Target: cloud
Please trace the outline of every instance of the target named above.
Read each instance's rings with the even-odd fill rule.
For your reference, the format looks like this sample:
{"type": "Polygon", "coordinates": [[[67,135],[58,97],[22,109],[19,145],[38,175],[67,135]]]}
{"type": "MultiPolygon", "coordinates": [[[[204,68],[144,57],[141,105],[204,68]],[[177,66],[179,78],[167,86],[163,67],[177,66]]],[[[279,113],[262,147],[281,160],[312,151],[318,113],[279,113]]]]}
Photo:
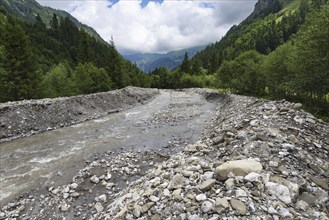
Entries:
{"type": "Polygon", "coordinates": [[[251,13],[256,2],[248,0],[242,1],[227,0],[209,1],[165,0],[141,0],[81,1],[46,1],[38,0],[42,4],[46,4],[52,7],[66,10],[82,22],[92,27],[107,41],[113,36],[116,46],[120,52],[126,54],[140,52],[163,52],[191,47],[200,45],[204,45],[218,41],[232,25],[240,22],[251,13]]]}

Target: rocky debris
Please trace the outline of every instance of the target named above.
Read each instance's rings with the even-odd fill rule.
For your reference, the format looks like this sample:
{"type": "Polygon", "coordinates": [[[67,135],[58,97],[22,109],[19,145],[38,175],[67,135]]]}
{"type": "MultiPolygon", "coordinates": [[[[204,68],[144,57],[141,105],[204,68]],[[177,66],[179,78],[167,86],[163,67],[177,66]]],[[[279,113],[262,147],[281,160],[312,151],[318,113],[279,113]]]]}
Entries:
{"type": "Polygon", "coordinates": [[[220,180],[226,180],[231,173],[232,176],[232,174],[236,176],[245,176],[250,173],[253,172],[260,172],[262,169],[262,165],[258,162],[252,159],[245,159],[243,160],[229,161],[221,165],[215,169],[215,172],[220,180]]]}
{"type": "Polygon", "coordinates": [[[280,200],[286,204],[290,204],[291,203],[291,199],[288,187],[287,187],[283,185],[278,184],[271,182],[267,182],[266,185],[266,187],[269,193],[275,196],[280,200]]]}
{"type": "Polygon", "coordinates": [[[202,191],[206,191],[208,190],[215,185],[216,180],[212,179],[209,179],[205,181],[200,185],[199,189],[202,191]]]}
{"type": "Polygon", "coordinates": [[[132,107],[138,103],[142,103],[148,101],[160,92],[156,89],[146,89],[134,87],[127,87],[125,88],[108,92],[70,97],[51,99],[31,100],[27,100],[15,102],[0,103],[0,141],[5,141],[20,137],[27,136],[49,130],[52,130],[60,127],[64,127],[100,117],[105,115],[123,110],[132,107]]]}
{"type": "MultiPolygon", "coordinates": [[[[147,151],[143,153],[133,152],[122,152],[118,154],[110,152],[100,156],[95,156],[93,161],[86,161],[87,166],[79,171],[79,173],[72,178],[72,182],[66,185],[55,187],[53,186],[49,187],[46,193],[38,196],[32,196],[32,193],[20,197],[16,200],[2,207],[0,211],[0,219],[14,219],[19,216],[22,219],[61,219],[64,217],[79,219],[88,219],[96,213],[102,213],[107,204],[116,200],[116,195],[132,181],[137,179],[145,173],[149,169],[154,167],[153,161],[163,161],[168,157],[157,153],[147,151]]],[[[150,201],[158,202],[159,198],[150,194],[150,201]]]]}
{"type": "Polygon", "coordinates": [[[238,96],[231,96],[231,103],[226,103],[213,126],[198,143],[186,146],[183,151],[160,164],[157,168],[149,172],[145,176],[131,184],[128,188],[120,193],[120,203],[114,202],[108,205],[97,218],[111,218],[123,207],[127,208],[125,219],[152,219],[155,215],[161,219],[305,219],[328,219],[328,193],[326,189],[328,176],[328,125],[305,112],[297,105],[284,101],[267,101],[238,96]],[[153,195],[159,198],[146,212],[136,212],[133,207],[137,205],[141,207],[149,202],[149,195],[153,195]],[[313,143],[320,143],[321,148],[313,143]],[[151,185],[155,180],[157,184],[151,185]]]}
{"type": "MultiPolygon", "coordinates": [[[[230,95],[219,107],[217,118],[197,143],[187,146],[180,152],[155,164],[145,173],[140,173],[140,178],[128,178],[139,173],[141,168],[134,163],[138,156],[124,153],[117,158],[106,158],[102,163],[99,159],[90,163],[72,181],[78,185],[74,190],[72,184],[49,189],[49,194],[45,198],[41,210],[27,211],[31,207],[36,208],[25,199],[5,206],[0,213],[0,217],[9,218],[33,216],[29,219],[38,219],[53,216],[80,219],[186,219],[190,220],[209,219],[329,219],[328,180],[329,175],[328,140],[329,125],[300,109],[299,105],[283,101],[267,101],[254,98],[230,95]],[[78,190],[81,194],[92,194],[93,200],[81,203],[83,195],[75,199],[70,196],[65,199],[61,195],[69,185],[68,194],[78,190]],[[67,211],[54,210],[50,207],[61,207],[65,200],[67,211]],[[126,188],[117,189],[119,179],[126,182],[126,188]],[[94,167],[105,167],[102,173],[92,173],[94,167]],[[101,181],[96,184],[89,181],[94,174],[101,181]],[[111,178],[107,181],[100,176],[111,173],[111,178]],[[103,187],[105,191],[99,192],[93,185],[103,187]],[[17,207],[24,204],[26,208],[20,212],[17,207]],[[102,194],[106,195],[106,203],[99,198],[102,194]]],[[[217,95],[207,94],[210,99],[217,95]]]]}
{"type": "Polygon", "coordinates": [[[247,211],[246,205],[242,202],[236,199],[231,199],[231,201],[230,202],[233,209],[236,210],[239,215],[246,215],[247,211]]]}

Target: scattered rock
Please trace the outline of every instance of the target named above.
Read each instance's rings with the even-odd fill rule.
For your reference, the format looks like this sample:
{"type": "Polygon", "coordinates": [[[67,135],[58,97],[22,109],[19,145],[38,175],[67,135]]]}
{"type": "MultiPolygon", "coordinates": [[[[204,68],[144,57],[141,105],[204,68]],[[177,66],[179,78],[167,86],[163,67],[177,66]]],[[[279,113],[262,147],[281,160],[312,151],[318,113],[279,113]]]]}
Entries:
{"type": "Polygon", "coordinates": [[[316,184],[322,188],[328,191],[329,191],[329,187],[327,183],[325,183],[327,182],[315,176],[310,176],[310,179],[316,184]]]}
{"type": "Polygon", "coordinates": [[[176,189],[181,188],[185,186],[187,181],[184,177],[179,174],[176,174],[171,181],[168,188],[171,189],[176,189]]]}
{"type": "Polygon", "coordinates": [[[199,202],[202,201],[206,200],[207,198],[205,194],[200,194],[196,195],[195,199],[199,202]]]}
{"type": "Polygon", "coordinates": [[[98,177],[94,175],[94,177],[93,175],[90,179],[90,181],[96,184],[99,183],[99,178],[98,177]]]}
{"type": "Polygon", "coordinates": [[[133,208],[133,215],[137,218],[139,218],[141,216],[142,212],[142,207],[137,204],[135,204],[133,208]]]}
{"type": "Polygon", "coordinates": [[[215,185],[216,180],[212,179],[209,179],[205,181],[199,186],[201,187],[199,187],[201,191],[206,191],[208,190],[215,185]]]}
{"type": "Polygon", "coordinates": [[[250,182],[254,182],[259,180],[260,176],[260,174],[253,172],[250,173],[244,177],[245,180],[250,182]]]}
{"type": "Polygon", "coordinates": [[[258,172],[262,171],[262,165],[258,162],[252,159],[247,159],[243,160],[229,161],[223,164],[216,168],[215,173],[217,176],[219,180],[224,180],[228,178],[228,173],[232,173],[236,176],[245,176],[249,173],[254,172],[258,172]]]}
{"type": "Polygon", "coordinates": [[[150,201],[154,202],[158,202],[159,200],[159,198],[155,196],[153,196],[153,195],[149,197],[150,201]]]}
{"type": "Polygon", "coordinates": [[[246,205],[240,201],[235,199],[232,199],[230,202],[232,206],[232,208],[236,210],[240,215],[246,215],[247,211],[246,205]]]}
{"type": "Polygon", "coordinates": [[[206,213],[210,212],[213,208],[213,204],[212,203],[208,201],[204,201],[201,206],[202,211],[205,213],[206,213]]]}
{"type": "Polygon", "coordinates": [[[63,213],[64,212],[68,211],[69,207],[70,206],[65,203],[63,203],[60,207],[60,209],[63,213]]]}
{"type": "Polygon", "coordinates": [[[105,203],[107,200],[107,198],[105,194],[101,195],[98,197],[101,202],[105,203]]]}
{"type": "Polygon", "coordinates": [[[121,208],[121,211],[116,214],[113,219],[114,220],[121,220],[126,218],[123,216],[125,216],[127,212],[127,208],[125,206],[122,210],[121,208]]]}
{"type": "Polygon", "coordinates": [[[291,203],[291,199],[289,190],[286,186],[271,182],[267,182],[266,185],[267,189],[272,195],[276,196],[280,200],[286,204],[290,204],[291,203]]]}
{"type": "Polygon", "coordinates": [[[94,206],[94,207],[98,213],[102,211],[103,211],[104,208],[100,202],[97,202],[94,206]]]}
{"type": "Polygon", "coordinates": [[[309,206],[310,205],[306,202],[302,200],[301,200],[297,202],[296,207],[296,208],[301,210],[306,211],[309,206]]]}

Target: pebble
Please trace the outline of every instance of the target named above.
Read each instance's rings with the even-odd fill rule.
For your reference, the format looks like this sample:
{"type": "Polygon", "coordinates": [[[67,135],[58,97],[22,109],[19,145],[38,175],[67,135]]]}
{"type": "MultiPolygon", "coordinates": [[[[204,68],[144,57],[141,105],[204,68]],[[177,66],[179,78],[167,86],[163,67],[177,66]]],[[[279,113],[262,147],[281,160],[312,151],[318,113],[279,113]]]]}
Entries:
{"type": "Polygon", "coordinates": [[[210,212],[213,208],[213,204],[209,201],[204,201],[201,206],[202,211],[205,213],[206,213],[210,212]]]}
{"type": "Polygon", "coordinates": [[[309,206],[308,203],[302,200],[301,200],[297,202],[296,207],[296,208],[301,210],[306,211],[309,206]]]}
{"type": "Polygon", "coordinates": [[[199,187],[201,191],[206,191],[208,190],[215,185],[216,180],[214,179],[209,179],[205,181],[199,186],[201,187],[199,187]]]}
{"type": "Polygon", "coordinates": [[[240,201],[235,199],[232,199],[230,202],[232,206],[232,208],[236,210],[239,214],[240,215],[246,215],[247,211],[246,205],[240,201]]]}
{"type": "Polygon", "coordinates": [[[150,201],[154,202],[158,202],[159,200],[159,198],[155,196],[151,196],[149,197],[150,201]]]}
{"type": "Polygon", "coordinates": [[[94,177],[93,175],[90,179],[90,181],[96,184],[100,182],[99,181],[98,177],[94,175],[94,177]]]}
{"type": "Polygon", "coordinates": [[[100,201],[105,203],[107,200],[107,198],[105,194],[103,194],[98,197],[98,198],[100,201]]]}
{"type": "Polygon", "coordinates": [[[244,177],[245,180],[250,182],[254,182],[259,180],[260,176],[260,174],[253,172],[250,173],[244,177]]]}
{"type": "Polygon", "coordinates": [[[77,183],[73,183],[69,186],[73,189],[77,189],[78,188],[78,184],[77,183]]]}
{"type": "Polygon", "coordinates": [[[103,211],[104,208],[100,202],[97,202],[94,206],[94,207],[98,213],[102,211],[103,211]]]}
{"type": "Polygon", "coordinates": [[[199,194],[195,196],[195,198],[198,202],[206,200],[207,198],[205,194],[199,194]]]}

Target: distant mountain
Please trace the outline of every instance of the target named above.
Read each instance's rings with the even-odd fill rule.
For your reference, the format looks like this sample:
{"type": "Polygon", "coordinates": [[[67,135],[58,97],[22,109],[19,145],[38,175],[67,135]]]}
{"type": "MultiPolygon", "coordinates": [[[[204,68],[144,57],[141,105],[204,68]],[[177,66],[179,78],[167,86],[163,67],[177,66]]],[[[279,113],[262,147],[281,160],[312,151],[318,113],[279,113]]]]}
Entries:
{"type": "Polygon", "coordinates": [[[150,72],[159,67],[165,66],[166,67],[170,70],[172,70],[179,66],[182,62],[184,58],[185,53],[187,52],[190,58],[197,54],[197,53],[202,50],[207,46],[200,46],[196,47],[169,52],[165,54],[155,53],[150,53],[126,55],[124,57],[134,63],[136,63],[139,68],[146,72],[150,72]]]}
{"type": "Polygon", "coordinates": [[[37,1],[33,0],[0,0],[0,6],[2,6],[9,12],[26,21],[27,22],[34,23],[37,15],[39,14],[43,21],[44,21],[48,26],[54,14],[61,18],[67,17],[79,28],[81,28],[89,34],[96,38],[97,40],[105,42],[96,31],[92,28],[80,22],[70,14],[62,10],[58,10],[40,5],[37,1]]]}

